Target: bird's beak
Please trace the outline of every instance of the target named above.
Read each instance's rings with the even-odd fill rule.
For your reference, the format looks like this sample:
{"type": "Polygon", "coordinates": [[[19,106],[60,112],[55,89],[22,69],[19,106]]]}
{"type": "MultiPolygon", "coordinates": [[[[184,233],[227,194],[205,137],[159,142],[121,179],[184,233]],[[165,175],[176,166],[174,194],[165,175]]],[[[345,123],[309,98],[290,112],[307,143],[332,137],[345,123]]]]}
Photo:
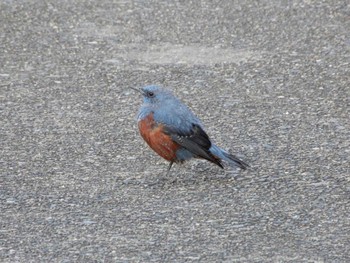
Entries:
{"type": "Polygon", "coordinates": [[[144,94],[144,92],[140,89],[139,89],[132,87],[128,87],[142,94],[143,96],[144,94]]]}

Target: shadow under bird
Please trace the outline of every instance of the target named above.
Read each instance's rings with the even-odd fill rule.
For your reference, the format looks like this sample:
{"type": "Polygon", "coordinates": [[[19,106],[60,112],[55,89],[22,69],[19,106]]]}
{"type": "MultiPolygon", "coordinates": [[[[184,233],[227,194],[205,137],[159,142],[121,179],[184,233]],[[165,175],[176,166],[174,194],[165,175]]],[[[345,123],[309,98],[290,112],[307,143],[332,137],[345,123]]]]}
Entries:
{"type": "Polygon", "coordinates": [[[231,166],[236,166],[245,170],[249,165],[243,161],[212,143],[208,135],[204,130],[200,121],[185,104],[184,104],[169,91],[158,86],[150,85],[139,89],[131,88],[143,94],[143,103],[140,108],[138,115],[138,127],[141,135],[146,142],[155,152],[166,160],[170,162],[167,172],[168,175],[173,163],[181,163],[192,158],[198,158],[207,160],[223,168],[225,163],[231,166]]]}

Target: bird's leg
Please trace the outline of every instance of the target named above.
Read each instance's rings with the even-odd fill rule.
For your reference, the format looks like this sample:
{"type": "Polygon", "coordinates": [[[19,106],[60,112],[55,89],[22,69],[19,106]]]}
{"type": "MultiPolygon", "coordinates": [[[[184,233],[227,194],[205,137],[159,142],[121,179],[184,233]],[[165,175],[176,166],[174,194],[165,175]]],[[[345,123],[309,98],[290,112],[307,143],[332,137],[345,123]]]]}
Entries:
{"type": "Polygon", "coordinates": [[[169,166],[167,170],[166,176],[168,176],[169,173],[172,166],[174,162],[172,161],[171,160],[169,166]]]}
{"type": "MultiPolygon", "coordinates": [[[[171,161],[167,170],[166,177],[168,177],[168,175],[172,166],[174,162],[175,161],[171,161]]],[[[174,183],[177,181],[177,178],[175,177],[169,182],[174,183]]]]}
{"type": "MultiPolygon", "coordinates": [[[[162,183],[163,185],[164,181],[167,181],[168,179],[167,177],[174,162],[172,161],[171,161],[169,166],[168,167],[165,177],[164,174],[160,175],[159,173],[157,180],[154,182],[149,185],[155,185],[159,183],[162,183]]],[[[175,181],[171,181],[172,183],[175,181]]]]}

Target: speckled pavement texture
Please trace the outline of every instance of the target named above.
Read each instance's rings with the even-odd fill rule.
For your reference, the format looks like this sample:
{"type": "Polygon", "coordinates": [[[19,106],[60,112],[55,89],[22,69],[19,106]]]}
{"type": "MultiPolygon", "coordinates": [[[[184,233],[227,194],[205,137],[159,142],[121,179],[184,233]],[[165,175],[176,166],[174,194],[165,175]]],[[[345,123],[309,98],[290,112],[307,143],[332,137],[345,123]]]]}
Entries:
{"type": "Polygon", "coordinates": [[[0,2],[0,155],[0,262],[350,262],[350,5],[348,1],[111,1],[26,1],[4,0],[0,2]],[[252,166],[251,170],[242,172],[234,169],[222,170],[207,162],[195,160],[182,165],[174,165],[168,179],[163,180],[168,164],[149,149],[138,134],[135,117],[142,98],[128,87],[140,87],[147,84],[159,84],[173,90],[202,120],[207,131],[217,144],[240,156],[252,166]]]}

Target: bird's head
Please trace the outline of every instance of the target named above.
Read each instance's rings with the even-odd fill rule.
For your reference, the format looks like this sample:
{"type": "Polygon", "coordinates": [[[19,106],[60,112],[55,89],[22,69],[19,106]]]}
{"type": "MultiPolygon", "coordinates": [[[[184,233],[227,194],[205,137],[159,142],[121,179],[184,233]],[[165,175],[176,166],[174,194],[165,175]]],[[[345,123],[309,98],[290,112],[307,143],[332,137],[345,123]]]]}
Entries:
{"type": "Polygon", "coordinates": [[[154,85],[148,85],[150,86],[146,86],[140,89],[132,88],[133,89],[139,92],[143,95],[143,99],[145,104],[152,104],[163,103],[168,100],[174,98],[170,91],[161,88],[161,87],[154,85]]]}

